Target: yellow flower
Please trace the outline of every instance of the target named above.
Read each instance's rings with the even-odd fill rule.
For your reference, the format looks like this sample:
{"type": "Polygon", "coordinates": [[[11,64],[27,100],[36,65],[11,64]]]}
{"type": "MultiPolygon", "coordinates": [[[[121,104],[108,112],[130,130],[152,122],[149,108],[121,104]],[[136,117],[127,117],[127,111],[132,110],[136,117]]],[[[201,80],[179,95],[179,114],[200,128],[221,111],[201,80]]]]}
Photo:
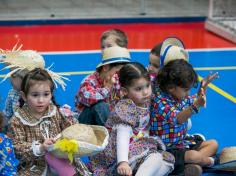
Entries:
{"type": "Polygon", "coordinates": [[[65,152],[68,154],[68,158],[72,164],[73,160],[73,155],[78,152],[78,148],[79,148],[78,144],[76,140],[62,139],[60,140],[58,140],[55,144],[55,148],[60,150],[60,151],[65,152]]]}

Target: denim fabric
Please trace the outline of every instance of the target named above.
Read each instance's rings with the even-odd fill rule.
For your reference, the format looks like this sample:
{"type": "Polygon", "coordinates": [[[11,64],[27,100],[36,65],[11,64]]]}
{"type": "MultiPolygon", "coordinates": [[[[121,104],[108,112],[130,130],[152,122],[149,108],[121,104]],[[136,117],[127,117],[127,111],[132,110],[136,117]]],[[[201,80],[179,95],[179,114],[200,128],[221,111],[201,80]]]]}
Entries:
{"type": "Polygon", "coordinates": [[[110,113],[109,106],[109,104],[105,102],[101,101],[97,103],[90,107],[85,107],[79,116],[78,121],[79,119],[79,123],[94,125],[99,125],[104,126],[110,113]]]}

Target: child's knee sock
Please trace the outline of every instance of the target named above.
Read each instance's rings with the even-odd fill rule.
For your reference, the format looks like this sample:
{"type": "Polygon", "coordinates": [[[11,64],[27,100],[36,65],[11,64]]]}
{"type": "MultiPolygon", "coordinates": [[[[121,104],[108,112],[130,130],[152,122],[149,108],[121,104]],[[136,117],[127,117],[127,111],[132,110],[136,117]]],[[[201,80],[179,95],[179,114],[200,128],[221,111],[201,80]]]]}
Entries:
{"type": "Polygon", "coordinates": [[[142,175],[149,176],[156,176],[157,171],[161,168],[163,159],[162,160],[162,155],[159,153],[153,153],[151,154],[150,154],[146,160],[141,164],[135,176],[144,176],[142,175]]]}

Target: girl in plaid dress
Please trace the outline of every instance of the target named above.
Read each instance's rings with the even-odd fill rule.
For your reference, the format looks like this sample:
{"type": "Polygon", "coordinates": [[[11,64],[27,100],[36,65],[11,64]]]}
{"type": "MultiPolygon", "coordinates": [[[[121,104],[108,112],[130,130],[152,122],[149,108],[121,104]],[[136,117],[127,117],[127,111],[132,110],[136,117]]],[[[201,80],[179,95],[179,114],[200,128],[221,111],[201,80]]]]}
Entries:
{"type": "Polygon", "coordinates": [[[158,137],[152,139],[149,135],[149,109],[148,109],[151,92],[150,78],[145,67],[138,63],[130,63],[122,67],[119,73],[119,79],[124,97],[122,100],[119,100],[107,121],[105,126],[110,130],[110,137],[108,145],[104,151],[90,158],[91,160],[93,174],[98,176],[113,175],[125,175],[127,176],[134,175],[138,176],[143,175],[149,176],[154,175],[162,176],[168,174],[173,168],[174,157],[169,153],[165,151],[165,147],[162,142],[158,137]]]}
{"type": "MultiPolygon", "coordinates": [[[[52,94],[54,91],[54,85],[53,80],[48,71],[43,69],[37,68],[27,73],[22,82],[21,90],[22,96],[20,107],[16,110],[15,114],[11,120],[10,125],[11,136],[15,150],[16,154],[20,160],[19,175],[26,176],[32,175],[35,176],[47,175],[49,171],[47,164],[44,158],[48,147],[55,142],[54,137],[67,127],[76,122],[73,118],[69,119],[62,115],[62,114],[57,107],[54,98],[52,94]]],[[[80,165],[81,162],[73,163],[73,164],[78,174],[75,175],[85,175],[83,171],[83,166],[80,165]]]]}

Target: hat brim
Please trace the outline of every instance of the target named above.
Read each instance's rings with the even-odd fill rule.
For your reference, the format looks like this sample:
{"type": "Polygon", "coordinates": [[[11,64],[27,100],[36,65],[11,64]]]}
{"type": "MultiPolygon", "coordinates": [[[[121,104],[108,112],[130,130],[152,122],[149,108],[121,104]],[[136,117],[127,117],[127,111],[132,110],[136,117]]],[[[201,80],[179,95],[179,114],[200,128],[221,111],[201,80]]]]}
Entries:
{"type": "Polygon", "coordinates": [[[187,52],[183,49],[185,49],[184,45],[182,41],[176,37],[169,37],[165,39],[162,43],[160,54],[160,64],[162,68],[165,64],[165,58],[169,49],[173,46],[181,48],[182,52],[183,52],[182,55],[183,55],[185,60],[187,61],[189,60],[189,56],[187,52]]]}
{"type": "Polygon", "coordinates": [[[211,168],[213,169],[227,171],[236,171],[236,160],[234,160],[232,161],[216,165],[211,168]]]}
{"type": "MultiPolygon", "coordinates": [[[[98,153],[104,150],[108,143],[109,135],[108,131],[105,127],[101,126],[93,125],[87,125],[90,126],[92,128],[97,138],[97,145],[81,141],[77,141],[78,143],[78,152],[73,155],[75,157],[90,156],[98,153]]],[[[53,145],[48,151],[52,153],[54,155],[60,158],[68,158],[68,154],[57,149],[53,145]]]]}
{"type": "Polygon", "coordinates": [[[129,63],[130,61],[130,59],[124,59],[126,60],[122,60],[116,61],[118,60],[113,61],[105,62],[107,63],[102,63],[98,64],[96,68],[98,68],[105,65],[115,63],[129,63]]]}

